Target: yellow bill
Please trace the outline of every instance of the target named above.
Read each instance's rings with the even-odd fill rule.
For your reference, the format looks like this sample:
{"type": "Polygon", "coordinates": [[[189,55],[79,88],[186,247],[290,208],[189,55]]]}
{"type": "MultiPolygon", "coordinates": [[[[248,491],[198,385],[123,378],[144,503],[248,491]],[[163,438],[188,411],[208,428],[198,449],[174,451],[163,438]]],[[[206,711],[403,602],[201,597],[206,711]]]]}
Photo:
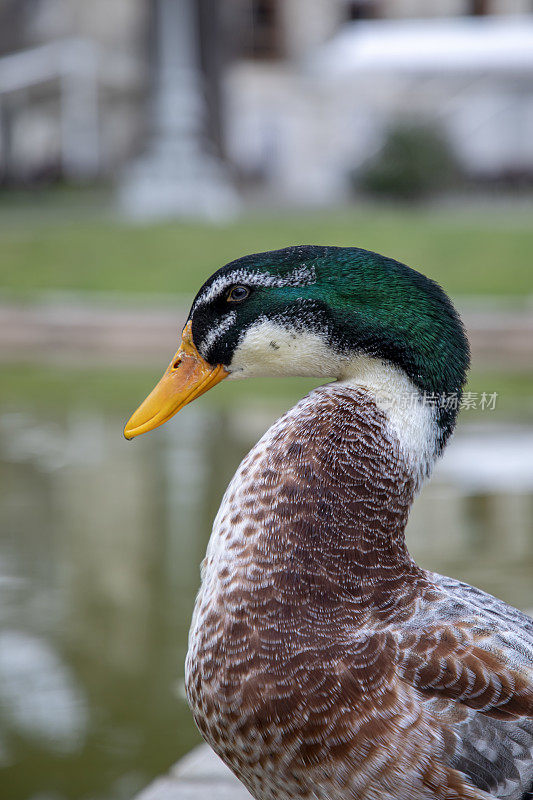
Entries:
{"type": "Polygon", "coordinates": [[[213,367],[204,360],[193,343],[191,331],[191,322],[188,322],[183,331],[181,345],[158,384],[131,417],[124,429],[125,438],[130,439],[154,429],[168,420],[187,404],[227,377],[228,371],[220,364],[213,367]]]}

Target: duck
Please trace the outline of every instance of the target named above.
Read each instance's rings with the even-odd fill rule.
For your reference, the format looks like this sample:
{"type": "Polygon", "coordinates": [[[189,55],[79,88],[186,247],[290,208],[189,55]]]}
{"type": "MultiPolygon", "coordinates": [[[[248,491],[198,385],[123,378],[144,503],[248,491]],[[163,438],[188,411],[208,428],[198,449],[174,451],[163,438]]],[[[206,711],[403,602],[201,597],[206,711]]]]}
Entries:
{"type": "Polygon", "coordinates": [[[424,275],[393,259],[356,247],[301,245],[242,257],[218,269],[198,291],[183,329],[181,345],[159,383],[133,415],[123,431],[128,440],[152,430],[220,382],[262,376],[307,376],[320,384],[271,426],[240,464],[222,499],[202,566],[185,667],[187,698],[200,733],[257,800],[483,800],[533,798],[533,619],[476,587],[419,567],[407,549],[404,532],[411,505],[453,433],[470,360],[469,345],[460,317],[442,287],[424,275]]]}

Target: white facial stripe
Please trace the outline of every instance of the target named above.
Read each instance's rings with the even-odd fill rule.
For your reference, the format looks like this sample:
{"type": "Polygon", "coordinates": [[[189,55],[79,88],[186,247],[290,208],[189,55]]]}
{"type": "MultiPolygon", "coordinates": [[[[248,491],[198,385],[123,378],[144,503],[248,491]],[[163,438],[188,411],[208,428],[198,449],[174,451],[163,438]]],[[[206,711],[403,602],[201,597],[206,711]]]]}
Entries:
{"type": "Polygon", "coordinates": [[[314,266],[308,266],[304,264],[298,266],[284,277],[276,276],[266,273],[253,272],[244,268],[235,270],[216,279],[194,303],[191,314],[199,307],[207,304],[220,295],[229,287],[236,284],[243,284],[248,286],[267,287],[301,287],[313,285],[316,281],[316,274],[314,266]]]}
{"type": "Polygon", "coordinates": [[[198,349],[201,354],[205,358],[208,351],[215,341],[229,329],[234,323],[237,316],[235,311],[232,311],[225,316],[218,324],[209,330],[199,346],[198,349]]]}

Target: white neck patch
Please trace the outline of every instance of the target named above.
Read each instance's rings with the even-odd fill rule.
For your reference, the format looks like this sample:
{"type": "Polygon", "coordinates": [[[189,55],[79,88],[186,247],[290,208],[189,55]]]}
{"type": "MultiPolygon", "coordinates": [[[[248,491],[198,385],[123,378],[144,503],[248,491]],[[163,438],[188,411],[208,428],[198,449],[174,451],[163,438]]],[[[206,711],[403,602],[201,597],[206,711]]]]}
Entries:
{"type": "Polygon", "coordinates": [[[438,427],[436,420],[436,407],[430,404],[420,391],[402,370],[383,360],[360,355],[351,360],[346,370],[339,376],[339,380],[346,385],[365,388],[371,393],[378,407],[386,415],[388,424],[398,441],[406,459],[412,468],[418,489],[430,474],[437,456],[438,427]]]}

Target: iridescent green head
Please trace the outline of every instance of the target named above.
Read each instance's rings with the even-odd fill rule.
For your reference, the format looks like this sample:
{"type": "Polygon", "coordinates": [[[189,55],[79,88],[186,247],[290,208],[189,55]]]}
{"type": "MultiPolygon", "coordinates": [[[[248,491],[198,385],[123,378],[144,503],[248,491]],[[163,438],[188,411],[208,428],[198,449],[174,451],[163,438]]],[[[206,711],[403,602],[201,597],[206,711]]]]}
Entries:
{"type": "Polygon", "coordinates": [[[301,375],[340,379],[357,377],[357,363],[364,357],[378,360],[399,370],[409,378],[414,389],[435,405],[440,450],[453,428],[457,412],[452,399],[460,397],[469,363],[469,347],[461,321],[446,294],[437,284],[420,273],[392,259],[362,249],[319,246],[298,246],[246,256],[226,265],[213,274],[198,292],[189,314],[187,330],[200,358],[211,369],[219,368],[234,378],[258,375],[301,375]]]}
{"type": "Polygon", "coordinates": [[[192,337],[202,356],[211,364],[222,364],[235,377],[263,374],[294,374],[341,378],[346,365],[354,356],[363,355],[386,361],[403,371],[422,394],[439,407],[438,421],[445,439],[453,427],[456,414],[452,397],[460,397],[469,363],[469,347],[462,323],[448,297],[436,283],[420,273],[392,259],[362,249],[315,246],[297,246],[243,257],[219,269],[200,289],[191,308],[192,337]]]}

